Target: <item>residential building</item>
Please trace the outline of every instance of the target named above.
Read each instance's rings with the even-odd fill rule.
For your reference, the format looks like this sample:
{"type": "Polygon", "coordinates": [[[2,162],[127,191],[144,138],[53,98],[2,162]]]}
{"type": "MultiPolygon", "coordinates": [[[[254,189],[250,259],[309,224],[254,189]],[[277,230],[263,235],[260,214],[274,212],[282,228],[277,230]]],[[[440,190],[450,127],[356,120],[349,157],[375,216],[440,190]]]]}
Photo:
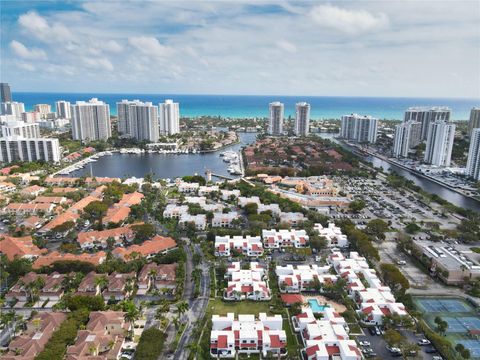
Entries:
{"type": "Polygon", "coordinates": [[[284,110],[284,103],[278,102],[273,102],[269,104],[269,113],[270,111],[269,120],[268,133],[271,135],[283,135],[284,110]]]}
{"type": "Polygon", "coordinates": [[[189,207],[186,205],[168,204],[165,208],[163,213],[163,217],[167,219],[172,219],[170,218],[178,219],[184,214],[188,214],[189,207]]]}
{"type": "Polygon", "coordinates": [[[18,280],[16,284],[10,288],[9,292],[5,296],[6,301],[11,301],[15,299],[22,302],[31,301],[30,294],[28,290],[29,284],[34,283],[38,279],[42,279],[42,285],[38,292],[38,299],[43,302],[46,300],[57,301],[64,295],[63,282],[65,275],[54,272],[50,274],[38,274],[34,272],[29,272],[18,280]]]}
{"type": "Polygon", "coordinates": [[[200,185],[197,183],[191,183],[180,180],[181,181],[177,182],[178,190],[179,192],[184,193],[197,193],[199,189],[200,185]]]}
{"type": "Polygon", "coordinates": [[[244,207],[249,204],[255,204],[260,205],[261,203],[261,202],[258,196],[246,197],[241,196],[239,197],[238,198],[238,206],[243,207],[244,207]]]}
{"type": "Polygon", "coordinates": [[[480,107],[473,107],[471,110],[470,114],[469,123],[469,136],[471,136],[473,129],[478,128],[480,128],[480,107]]]}
{"type": "Polygon", "coordinates": [[[446,167],[450,167],[455,131],[455,124],[442,121],[436,121],[431,123],[429,128],[425,152],[424,161],[425,163],[437,166],[446,167]]]}
{"type": "Polygon", "coordinates": [[[180,216],[178,224],[183,227],[187,227],[190,223],[194,225],[196,230],[197,230],[201,231],[206,229],[207,221],[206,215],[204,214],[191,215],[187,213],[184,213],[180,216]]]}
{"type": "Polygon", "coordinates": [[[151,239],[144,242],[140,245],[132,245],[126,248],[122,247],[115,248],[112,252],[114,256],[118,257],[126,261],[133,259],[132,254],[135,254],[135,256],[142,256],[147,258],[151,258],[157,254],[163,254],[176,248],[177,244],[175,240],[169,237],[164,237],[157,235],[151,239]]]}
{"type": "Polygon", "coordinates": [[[52,113],[51,112],[51,105],[49,104],[36,104],[34,107],[34,111],[40,114],[40,116],[42,119],[46,119],[48,114],[52,113]]]}
{"type": "Polygon", "coordinates": [[[407,158],[410,150],[420,144],[421,140],[421,133],[422,125],[420,122],[412,121],[408,121],[400,124],[395,127],[394,143],[393,150],[393,157],[402,157],[407,158]]]}
{"type": "Polygon", "coordinates": [[[271,293],[268,284],[268,274],[265,268],[256,262],[250,262],[250,269],[242,269],[240,262],[232,262],[228,267],[225,276],[228,282],[227,287],[224,291],[223,296],[224,300],[232,300],[236,301],[241,300],[246,300],[263,301],[271,299],[271,293]]]}
{"type": "Polygon", "coordinates": [[[237,198],[241,195],[240,190],[236,190],[220,190],[222,200],[226,201],[231,199],[232,198],[237,198]]]}
{"type": "Polygon", "coordinates": [[[20,216],[20,215],[41,214],[52,214],[56,206],[51,203],[10,203],[2,209],[2,213],[11,213],[20,216]]]}
{"type": "Polygon", "coordinates": [[[437,121],[444,121],[449,122],[451,115],[451,110],[447,107],[411,107],[406,110],[404,118],[404,122],[410,121],[414,121],[422,123],[421,138],[422,141],[427,140],[430,124],[437,121]]]}
{"type": "Polygon", "coordinates": [[[340,136],[345,139],[351,141],[359,143],[375,143],[377,138],[378,119],[374,118],[370,116],[361,116],[357,114],[351,114],[342,116],[341,123],[340,136]]]}
{"type": "Polygon", "coordinates": [[[41,121],[41,117],[40,113],[36,112],[24,112],[22,113],[21,114],[21,121],[28,123],[35,123],[41,121]]]}
{"type": "Polygon", "coordinates": [[[213,214],[212,223],[212,227],[215,227],[230,228],[234,226],[234,222],[235,220],[240,218],[240,216],[236,211],[232,211],[228,213],[218,212],[213,214]]]}
{"type": "Polygon", "coordinates": [[[5,123],[0,125],[0,137],[11,137],[18,136],[24,138],[40,138],[40,129],[38,123],[30,123],[22,121],[13,121],[5,123]]]}
{"type": "Polygon", "coordinates": [[[25,112],[25,108],[24,103],[23,103],[11,101],[7,102],[1,102],[0,107],[1,115],[10,115],[14,116],[17,120],[21,120],[21,114],[25,112]]]}
{"type": "Polygon", "coordinates": [[[20,193],[23,195],[33,196],[37,196],[46,191],[47,189],[44,187],[37,185],[32,185],[22,189],[20,193]]]}
{"type": "Polygon", "coordinates": [[[308,136],[309,132],[310,116],[310,104],[304,102],[300,102],[296,104],[295,130],[295,136],[308,136]]]}
{"type": "Polygon", "coordinates": [[[133,292],[136,278],[135,272],[127,273],[120,273],[114,272],[107,276],[108,282],[106,289],[101,293],[105,301],[120,301],[125,299],[129,297],[133,292]]]}
{"type": "Polygon", "coordinates": [[[395,314],[401,316],[408,316],[404,305],[397,302],[389,287],[383,284],[377,275],[376,270],[370,268],[365,258],[355,252],[351,252],[348,259],[340,252],[334,252],[330,255],[329,260],[337,274],[347,282],[347,290],[348,296],[356,302],[359,309],[357,313],[363,313],[363,322],[368,325],[381,325],[385,316],[391,314],[395,314]]]}
{"type": "Polygon", "coordinates": [[[0,83],[0,102],[4,103],[7,102],[11,102],[12,100],[11,91],[10,87],[8,83],[0,83]]]}
{"type": "Polygon", "coordinates": [[[199,186],[198,193],[199,196],[204,196],[208,194],[214,193],[219,191],[219,186],[217,185],[214,185],[210,186],[199,186]]]}
{"type": "Polygon", "coordinates": [[[97,296],[101,294],[101,291],[100,286],[97,281],[102,276],[106,276],[104,275],[98,274],[92,271],[91,271],[84,277],[78,287],[76,295],[82,295],[97,296]]]}
{"type": "Polygon", "coordinates": [[[260,236],[215,236],[215,256],[229,256],[237,254],[242,254],[251,257],[260,257],[263,253],[263,247],[260,236]]]}
{"type": "Polygon", "coordinates": [[[127,100],[123,100],[117,103],[118,129],[120,134],[126,137],[134,138],[139,141],[157,142],[159,138],[158,107],[153,105],[151,102],[142,102],[138,100],[129,101],[127,100]]]}
{"type": "Polygon", "coordinates": [[[466,171],[466,175],[476,180],[480,180],[480,128],[473,128],[470,137],[470,144],[467,162],[466,171]]]}
{"type": "Polygon", "coordinates": [[[125,338],[130,329],[130,324],[125,321],[125,313],[118,311],[104,311],[100,312],[90,312],[89,321],[84,329],[80,329],[77,334],[74,344],[67,348],[65,359],[70,360],[91,360],[95,359],[114,360],[121,358],[121,353],[125,342],[125,338]]]}
{"type": "Polygon", "coordinates": [[[65,119],[70,120],[71,118],[71,103],[68,101],[64,101],[63,100],[55,102],[56,114],[57,118],[65,119]]]}
{"type": "Polygon", "coordinates": [[[290,226],[295,227],[307,220],[303,213],[297,212],[282,212],[280,215],[280,222],[283,223],[287,224],[290,226]]]}
{"type": "Polygon", "coordinates": [[[175,290],[177,285],[176,278],[177,263],[169,264],[157,264],[153,262],[145,265],[139,273],[137,284],[138,288],[137,295],[145,295],[150,290],[167,290],[171,292],[175,290]]]}
{"type": "Polygon", "coordinates": [[[38,121],[38,123],[41,129],[46,129],[52,131],[61,131],[66,130],[68,125],[70,125],[70,120],[66,119],[58,118],[56,119],[42,120],[38,121]]]}
{"type": "Polygon", "coordinates": [[[47,267],[58,261],[76,261],[87,262],[95,266],[97,266],[104,262],[107,254],[103,251],[96,252],[91,254],[87,253],[76,254],[68,253],[59,253],[58,251],[54,251],[41,256],[37,258],[33,264],[33,269],[40,269],[43,267],[47,267]]]}
{"type": "Polygon", "coordinates": [[[285,293],[298,293],[304,291],[319,291],[320,287],[326,284],[330,285],[336,282],[338,276],[330,274],[330,266],[319,266],[315,264],[311,265],[293,265],[289,264],[285,266],[277,266],[275,270],[278,280],[280,292],[285,293]]]}
{"type": "Polygon", "coordinates": [[[14,184],[10,182],[2,181],[0,181],[0,193],[9,193],[17,190],[17,186],[14,184]]]}
{"type": "Polygon", "coordinates": [[[102,220],[102,223],[106,225],[109,224],[121,224],[127,219],[129,215],[131,210],[130,208],[131,206],[140,204],[144,196],[144,195],[136,191],[135,192],[123,195],[121,200],[117,203],[112,206],[108,209],[106,214],[102,220]]]}
{"type": "Polygon", "coordinates": [[[132,227],[136,224],[132,224],[132,225],[116,228],[97,231],[79,232],[77,240],[82,250],[101,248],[106,249],[110,238],[113,242],[113,246],[123,246],[125,242],[131,242],[135,236],[135,232],[132,227]]]}
{"type": "Polygon", "coordinates": [[[0,237],[0,253],[4,254],[8,259],[12,261],[16,258],[34,259],[46,253],[48,250],[38,248],[33,242],[32,236],[18,237],[13,237],[6,235],[1,234],[0,237]]]}
{"type": "Polygon", "coordinates": [[[239,314],[237,320],[234,313],[229,313],[225,316],[217,315],[212,315],[212,329],[210,337],[210,352],[212,357],[227,358],[234,358],[239,354],[261,354],[263,358],[271,355],[274,357],[285,355],[286,353],[287,340],[286,333],[282,328],[283,320],[281,315],[268,316],[264,313],[259,313],[257,320],[254,315],[239,314]]]}
{"type": "Polygon", "coordinates": [[[88,141],[105,140],[111,137],[111,133],[110,112],[109,105],[95,98],[93,98],[87,102],[83,101],[78,101],[74,104],[71,105],[71,116],[72,136],[74,140],[88,141]]]}
{"type": "Polygon", "coordinates": [[[67,314],[60,312],[42,312],[33,316],[28,322],[25,329],[8,344],[8,350],[2,354],[2,360],[30,360],[36,358],[37,355],[42,352],[56,330],[60,327],[61,323],[67,319],[67,314]]]}
{"type": "Polygon", "coordinates": [[[348,247],[349,243],[346,235],[343,234],[340,228],[333,223],[328,223],[328,227],[324,227],[319,223],[314,224],[314,230],[318,231],[319,235],[323,237],[327,242],[327,247],[340,247],[338,248],[348,247]]]}
{"type": "Polygon", "coordinates": [[[277,230],[273,229],[271,230],[263,229],[262,232],[262,237],[263,243],[265,248],[272,249],[277,249],[285,247],[289,247],[302,248],[307,246],[309,238],[305,230],[289,230],[285,229],[277,230]]]}
{"type": "Polygon", "coordinates": [[[160,134],[163,135],[171,135],[176,134],[180,132],[180,122],[179,103],[175,103],[172,99],[168,99],[163,103],[159,103],[159,112],[160,134]]]}
{"type": "Polygon", "coordinates": [[[55,138],[25,138],[18,136],[11,137],[4,137],[0,138],[0,162],[8,163],[18,161],[34,161],[59,162],[61,158],[61,154],[59,140],[55,138]]]}

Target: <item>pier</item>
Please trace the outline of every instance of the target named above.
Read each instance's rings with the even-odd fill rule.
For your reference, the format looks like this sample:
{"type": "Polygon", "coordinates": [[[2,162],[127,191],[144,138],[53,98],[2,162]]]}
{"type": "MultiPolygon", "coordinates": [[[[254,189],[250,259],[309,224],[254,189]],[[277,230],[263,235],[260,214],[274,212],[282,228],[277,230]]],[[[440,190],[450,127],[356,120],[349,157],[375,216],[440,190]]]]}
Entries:
{"type": "Polygon", "coordinates": [[[236,180],[237,178],[232,177],[224,175],[213,173],[211,173],[211,176],[226,180],[236,180]]]}

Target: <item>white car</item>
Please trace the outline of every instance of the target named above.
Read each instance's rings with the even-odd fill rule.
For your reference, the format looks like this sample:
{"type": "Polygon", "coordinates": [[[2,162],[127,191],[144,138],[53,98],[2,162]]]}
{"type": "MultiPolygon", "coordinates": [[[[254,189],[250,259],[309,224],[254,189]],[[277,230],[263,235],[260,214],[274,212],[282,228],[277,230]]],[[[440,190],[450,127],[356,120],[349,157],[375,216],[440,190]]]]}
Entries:
{"type": "Polygon", "coordinates": [[[420,346],[430,345],[432,343],[427,339],[421,339],[416,343],[420,346]]]}
{"type": "Polygon", "coordinates": [[[359,341],[359,345],[362,346],[371,346],[370,342],[368,341],[359,341]]]}
{"type": "Polygon", "coordinates": [[[398,260],[400,261],[397,261],[397,265],[406,265],[406,261],[402,260],[398,260]]]}

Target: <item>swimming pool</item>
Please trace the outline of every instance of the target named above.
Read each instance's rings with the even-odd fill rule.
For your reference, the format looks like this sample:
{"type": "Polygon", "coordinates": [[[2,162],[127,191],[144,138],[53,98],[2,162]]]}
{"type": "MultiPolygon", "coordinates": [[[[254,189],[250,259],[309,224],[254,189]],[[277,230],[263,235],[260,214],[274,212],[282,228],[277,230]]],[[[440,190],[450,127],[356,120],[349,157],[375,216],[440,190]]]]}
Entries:
{"type": "Polygon", "coordinates": [[[309,299],[308,302],[310,307],[314,313],[318,313],[323,312],[326,307],[328,307],[329,306],[321,305],[319,304],[317,299],[309,299]]]}

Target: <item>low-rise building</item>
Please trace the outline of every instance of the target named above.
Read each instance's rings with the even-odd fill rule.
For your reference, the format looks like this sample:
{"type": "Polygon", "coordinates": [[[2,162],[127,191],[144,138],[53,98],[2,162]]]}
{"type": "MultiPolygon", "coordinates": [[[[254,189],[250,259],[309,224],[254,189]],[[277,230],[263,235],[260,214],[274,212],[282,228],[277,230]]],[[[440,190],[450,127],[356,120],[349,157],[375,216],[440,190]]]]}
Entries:
{"type": "Polygon", "coordinates": [[[190,223],[194,224],[194,225],[196,229],[197,230],[201,231],[206,229],[207,221],[206,215],[204,214],[191,215],[187,213],[183,213],[185,214],[182,214],[179,220],[179,225],[185,227],[190,223]]]}
{"type": "Polygon", "coordinates": [[[280,222],[288,224],[290,226],[295,227],[307,220],[303,213],[297,212],[282,212],[280,215],[280,222]]]}
{"type": "Polygon", "coordinates": [[[77,240],[80,246],[84,250],[88,249],[101,248],[105,249],[108,247],[108,243],[109,239],[113,240],[113,246],[120,246],[124,244],[124,242],[131,242],[135,236],[135,232],[132,227],[133,225],[99,231],[79,232],[77,240]]]}
{"type": "Polygon", "coordinates": [[[3,210],[4,213],[10,213],[18,215],[43,214],[52,214],[56,206],[52,203],[9,203],[3,210]]]}
{"type": "Polygon", "coordinates": [[[0,252],[5,255],[6,255],[9,260],[14,260],[15,258],[19,258],[34,259],[48,252],[47,250],[38,248],[34,243],[33,245],[33,240],[31,236],[19,237],[19,238],[1,234],[0,237],[0,252]]]}
{"type": "Polygon", "coordinates": [[[165,237],[157,235],[151,239],[146,241],[139,245],[132,245],[126,248],[120,247],[117,248],[112,251],[113,255],[122,259],[126,261],[133,259],[132,255],[137,256],[142,256],[147,258],[151,258],[157,254],[162,254],[172,250],[176,248],[177,244],[175,240],[169,237],[165,237]]]}
{"type": "Polygon", "coordinates": [[[46,191],[46,188],[38,185],[33,185],[25,188],[20,191],[21,194],[27,196],[34,196],[36,197],[42,193],[46,191]]]}
{"type": "Polygon", "coordinates": [[[121,273],[114,272],[108,276],[108,284],[106,288],[102,293],[102,295],[105,301],[119,301],[123,300],[131,295],[134,289],[136,275],[134,272],[123,274],[125,273],[121,273]]]}
{"type": "Polygon", "coordinates": [[[252,257],[260,257],[263,253],[263,247],[260,236],[216,236],[215,241],[215,256],[230,256],[234,253],[241,254],[252,257]]]}
{"type": "Polygon", "coordinates": [[[309,237],[305,230],[285,230],[287,229],[275,230],[276,229],[268,230],[264,229],[262,232],[262,238],[265,248],[270,249],[276,249],[285,247],[289,247],[302,248],[308,246],[309,237]]]}
{"type": "Polygon", "coordinates": [[[40,301],[50,300],[53,301],[58,301],[64,295],[63,282],[65,275],[55,272],[51,274],[38,274],[33,272],[29,272],[18,280],[16,284],[12,287],[5,297],[6,301],[11,301],[15,299],[24,302],[32,300],[31,295],[33,295],[29,288],[29,284],[36,283],[38,282],[38,296],[40,301]]]}
{"type": "Polygon", "coordinates": [[[188,214],[188,206],[184,205],[168,204],[165,208],[163,215],[164,218],[169,219],[173,218],[175,219],[179,219],[182,214],[188,214]]]}
{"type": "Polygon", "coordinates": [[[340,228],[333,223],[329,223],[327,227],[323,227],[319,222],[314,225],[314,230],[318,231],[319,235],[325,238],[327,242],[327,247],[341,247],[339,248],[347,247],[349,243],[348,242],[347,236],[343,234],[340,228]]]}
{"type": "Polygon", "coordinates": [[[161,290],[166,289],[170,291],[174,291],[177,285],[176,280],[176,276],[177,264],[163,264],[149,263],[144,266],[140,272],[138,276],[137,284],[138,288],[137,295],[145,295],[148,291],[153,289],[157,290],[161,290]]]}
{"type": "Polygon", "coordinates": [[[2,359],[7,360],[30,360],[35,358],[43,350],[55,331],[59,328],[62,322],[66,320],[67,315],[61,312],[43,312],[34,316],[28,322],[25,330],[11,341],[8,346],[8,351],[2,355],[2,359]]]}
{"type": "Polygon", "coordinates": [[[275,270],[278,280],[279,288],[282,293],[298,293],[304,291],[319,291],[322,286],[326,285],[330,285],[336,282],[338,276],[330,274],[330,266],[319,266],[315,264],[311,265],[295,265],[290,264],[283,266],[277,266],[275,270]]]}
{"type": "Polygon", "coordinates": [[[106,225],[109,224],[121,224],[127,219],[129,215],[131,210],[130,208],[131,206],[140,204],[145,195],[138,192],[134,192],[129,194],[124,194],[122,198],[119,202],[108,209],[106,214],[104,218],[102,219],[102,223],[106,225]]]}
{"type": "Polygon", "coordinates": [[[33,264],[33,269],[40,269],[43,267],[47,267],[58,261],[76,261],[87,262],[93,265],[97,266],[104,262],[106,258],[106,253],[103,251],[96,252],[91,254],[87,253],[76,254],[68,253],[59,253],[58,251],[54,251],[43,255],[37,258],[33,264]]]}
{"type": "Polygon", "coordinates": [[[89,321],[85,329],[79,330],[74,344],[68,347],[65,359],[70,360],[88,360],[93,359],[116,360],[120,358],[122,348],[125,342],[126,335],[130,329],[130,324],[124,320],[125,313],[118,311],[104,311],[100,312],[94,312],[90,313],[89,321]]]}
{"type": "Polygon", "coordinates": [[[256,262],[250,262],[250,269],[242,269],[240,262],[233,262],[228,267],[225,276],[228,282],[227,287],[224,291],[223,298],[226,300],[254,300],[256,301],[271,300],[271,293],[268,286],[266,269],[256,262]]]}
{"type": "Polygon", "coordinates": [[[7,193],[12,192],[16,190],[16,185],[10,182],[2,181],[0,183],[0,193],[7,193]]]}
{"type": "Polygon", "coordinates": [[[215,192],[218,192],[219,190],[219,186],[215,185],[211,185],[213,186],[199,186],[198,190],[198,194],[201,196],[215,192]]]}
{"type": "Polygon", "coordinates": [[[268,316],[264,313],[260,313],[257,320],[254,315],[239,314],[237,320],[234,313],[229,313],[225,316],[217,315],[212,315],[212,329],[210,339],[210,351],[212,357],[229,358],[234,358],[239,354],[260,354],[264,357],[271,355],[274,357],[286,355],[287,340],[286,333],[282,328],[283,322],[281,315],[268,316]]]}
{"type": "Polygon", "coordinates": [[[261,202],[258,196],[246,197],[241,196],[239,197],[238,198],[238,206],[243,207],[250,204],[257,204],[258,206],[262,203],[261,202]]]}
{"type": "Polygon", "coordinates": [[[241,194],[240,190],[234,189],[236,190],[220,190],[222,200],[226,201],[231,199],[235,199],[239,197],[241,194]]]}
{"type": "Polygon", "coordinates": [[[200,185],[197,183],[190,183],[181,181],[177,184],[178,188],[178,191],[182,193],[197,193],[199,189],[200,185]]]}
{"type": "Polygon", "coordinates": [[[230,211],[232,212],[226,213],[218,212],[213,214],[212,223],[212,227],[215,227],[230,228],[234,226],[234,220],[239,219],[240,215],[235,211],[230,211]]]}
{"type": "Polygon", "coordinates": [[[105,275],[98,274],[92,271],[87,274],[82,280],[77,290],[77,295],[84,295],[95,296],[100,295],[101,291],[100,286],[97,281],[100,277],[105,275]]]}

